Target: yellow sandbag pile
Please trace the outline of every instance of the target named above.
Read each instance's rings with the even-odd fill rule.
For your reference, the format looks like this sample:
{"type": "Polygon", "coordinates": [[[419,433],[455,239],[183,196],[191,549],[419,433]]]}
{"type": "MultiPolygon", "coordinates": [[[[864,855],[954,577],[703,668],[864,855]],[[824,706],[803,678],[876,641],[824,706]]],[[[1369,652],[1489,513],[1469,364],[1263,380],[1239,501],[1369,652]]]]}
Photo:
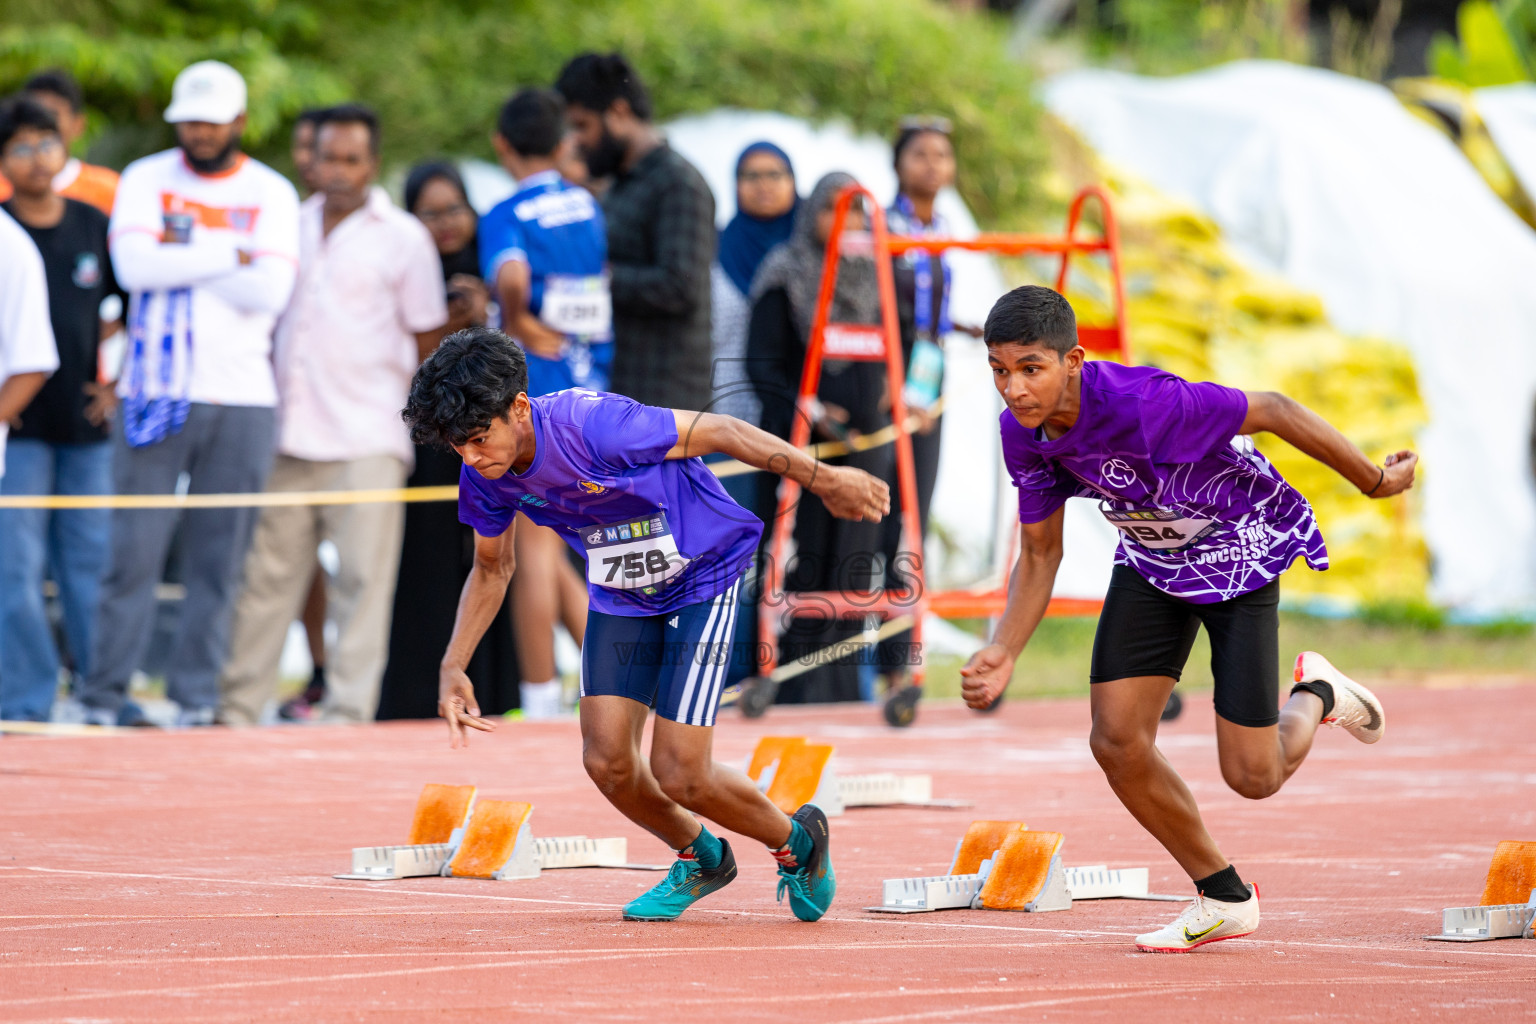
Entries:
{"type": "MultiPolygon", "coordinates": [[[[1211,380],[1246,390],[1276,390],[1293,397],[1326,418],[1376,460],[1413,443],[1415,433],[1428,421],[1409,352],[1391,341],[1348,335],[1329,325],[1321,299],[1280,280],[1249,270],[1230,253],[1213,221],[1129,175],[1100,166],[1077,138],[1061,131],[1055,170],[1046,177],[1046,188],[1065,202],[1087,168],[1110,187],[1120,228],[1133,362],[1158,366],[1193,380],[1211,380]]],[[[1351,603],[1425,599],[1429,575],[1429,557],[1413,495],[1382,501],[1367,500],[1338,475],[1271,435],[1255,439],[1280,472],[1312,501],[1327,541],[1333,568],[1316,574],[1299,562],[1287,575],[1283,588],[1289,597],[1325,597],[1351,603]]],[[[1110,280],[1101,260],[1077,260],[1067,294],[1084,323],[1104,322],[1109,312],[1110,280]]]]}

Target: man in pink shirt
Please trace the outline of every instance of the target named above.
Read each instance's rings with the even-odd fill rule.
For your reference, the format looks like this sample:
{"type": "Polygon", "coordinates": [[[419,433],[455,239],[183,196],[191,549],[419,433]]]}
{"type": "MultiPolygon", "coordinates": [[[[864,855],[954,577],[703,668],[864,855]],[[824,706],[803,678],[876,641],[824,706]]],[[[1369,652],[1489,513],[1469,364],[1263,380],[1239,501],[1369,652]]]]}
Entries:
{"type": "MultiPolygon", "coordinates": [[[[279,324],[276,339],[279,416],[277,456],[266,489],[279,492],[403,487],[412,462],[413,448],[400,415],[415,368],[437,345],[448,318],[438,253],[426,228],[377,187],[379,128],[372,110],[348,105],[327,110],[318,125],[314,178],[320,190],[300,206],[300,271],[292,302],[279,324]]],[[[326,653],[327,691],[322,716],[337,721],[371,721],[385,662],[403,521],[402,503],[401,502],[264,509],[245,563],[243,591],[237,603],[228,662],[221,680],[220,721],[234,725],[256,724],[275,695],[280,656],[288,628],[303,607],[318,546],[327,539],[335,546],[340,566],[328,579],[327,605],[338,632],[326,653]]]]}

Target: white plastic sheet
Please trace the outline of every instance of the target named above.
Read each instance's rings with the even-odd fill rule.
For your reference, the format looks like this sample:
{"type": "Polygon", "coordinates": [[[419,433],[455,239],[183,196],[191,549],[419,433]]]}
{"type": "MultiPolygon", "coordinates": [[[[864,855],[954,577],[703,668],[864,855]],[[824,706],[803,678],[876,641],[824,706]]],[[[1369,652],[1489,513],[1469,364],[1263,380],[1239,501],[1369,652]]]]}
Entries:
{"type": "Polygon", "coordinates": [[[1474,104],[1495,143],[1527,195],[1536,197],[1536,84],[1523,83],[1481,89],[1474,91],[1474,104]]]}
{"type": "Polygon", "coordinates": [[[1211,215],[1242,256],[1322,296],[1334,323],[1348,332],[1381,335],[1406,344],[1413,354],[1432,422],[1422,435],[1424,524],[1434,559],[1433,597],[1474,614],[1529,609],[1536,601],[1536,500],[1527,463],[1536,369],[1536,236],[1487,187],[1451,142],[1407,112],[1383,87],[1334,73],[1273,62],[1242,62],[1177,78],[1154,79],[1107,71],[1076,71],[1049,81],[1045,101],[1107,159],[1211,215]]]}

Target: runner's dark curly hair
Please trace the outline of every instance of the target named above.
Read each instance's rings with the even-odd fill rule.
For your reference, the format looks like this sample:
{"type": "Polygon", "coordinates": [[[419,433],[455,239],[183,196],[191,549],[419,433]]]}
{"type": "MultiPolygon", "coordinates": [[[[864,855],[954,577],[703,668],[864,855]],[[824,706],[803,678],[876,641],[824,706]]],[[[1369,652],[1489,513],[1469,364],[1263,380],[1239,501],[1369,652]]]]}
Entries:
{"type": "Polygon", "coordinates": [[[1070,303],[1061,295],[1050,288],[1030,285],[1016,288],[999,298],[986,318],[983,334],[986,346],[1014,343],[1026,346],[1036,344],[1062,357],[1078,344],[1076,319],[1070,303]]]}
{"type": "Polygon", "coordinates": [[[527,392],[527,362],[522,349],[502,332],[478,325],[449,335],[416,371],[402,417],[410,427],[414,443],[446,447],[465,444],[470,437],[488,428],[492,421],[506,416],[518,394],[527,392]]]}

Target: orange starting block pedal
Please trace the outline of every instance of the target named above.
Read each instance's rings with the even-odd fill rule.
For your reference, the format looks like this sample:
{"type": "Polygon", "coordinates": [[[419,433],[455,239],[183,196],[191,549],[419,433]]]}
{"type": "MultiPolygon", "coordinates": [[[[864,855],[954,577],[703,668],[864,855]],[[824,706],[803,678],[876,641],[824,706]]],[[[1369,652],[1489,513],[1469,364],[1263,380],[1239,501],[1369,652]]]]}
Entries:
{"type": "Polygon", "coordinates": [[[407,842],[412,845],[447,843],[452,841],[454,832],[463,828],[470,818],[477,788],[469,785],[457,786],[426,784],[419,796],[407,842]]]}
{"type": "Polygon", "coordinates": [[[445,875],[495,880],[538,877],[541,867],[534,846],[529,820],[534,807],[528,802],[484,801],[476,810],[454,854],[446,866],[445,875]]]}
{"type": "Polygon", "coordinates": [[[830,816],[841,815],[848,807],[913,805],[918,806],[961,807],[970,806],[962,801],[935,800],[932,796],[932,777],[928,775],[902,775],[883,773],[843,776],[837,771],[833,746],[812,743],[805,737],[771,736],[760,739],[746,767],[746,772],[781,810],[790,814],[805,803],[814,803],[830,816]]]}
{"type": "Polygon", "coordinates": [[[1507,938],[1536,939],[1536,842],[1502,841],[1497,845],[1487,876],[1481,902],[1478,906],[1443,909],[1442,934],[1425,936],[1429,940],[1468,942],[1507,938]]]}
{"type": "Polygon", "coordinates": [[[1064,837],[1058,832],[1030,832],[1022,821],[973,821],[957,845],[949,875],[885,880],[881,906],[865,908],[876,913],[918,913],[949,909],[991,909],[1039,912],[1070,909],[1073,899],[1121,898],[1177,901],[1187,901],[1186,897],[1149,894],[1147,868],[1110,869],[1101,865],[1077,868],[1064,867],[1060,858],[1064,837]]]}
{"type": "Polygon", "coordinates": [[[975,899],[974,906],[983,909],[1039,912],[1071,909],[1072,896],[1067,887],[1061,857],[1064,836],[1056,832],[1021,831],[1008,832],[994,857],[991,868],[975,899]]]}
{"type": "Polygon", "coordinates": [[[593,839],[583,836],[535,838],[530,831],[531,804],[502,801],[485,801],[475,805],[475,786],[425,785],[414,812],[409,844],[353,849],[352,870],[335,878],[377,881],[439,875],[496,879],[534,878],[543,870],[588,867],[664,870],[663,866],[628,864],[626,838],[593,839]]]}

